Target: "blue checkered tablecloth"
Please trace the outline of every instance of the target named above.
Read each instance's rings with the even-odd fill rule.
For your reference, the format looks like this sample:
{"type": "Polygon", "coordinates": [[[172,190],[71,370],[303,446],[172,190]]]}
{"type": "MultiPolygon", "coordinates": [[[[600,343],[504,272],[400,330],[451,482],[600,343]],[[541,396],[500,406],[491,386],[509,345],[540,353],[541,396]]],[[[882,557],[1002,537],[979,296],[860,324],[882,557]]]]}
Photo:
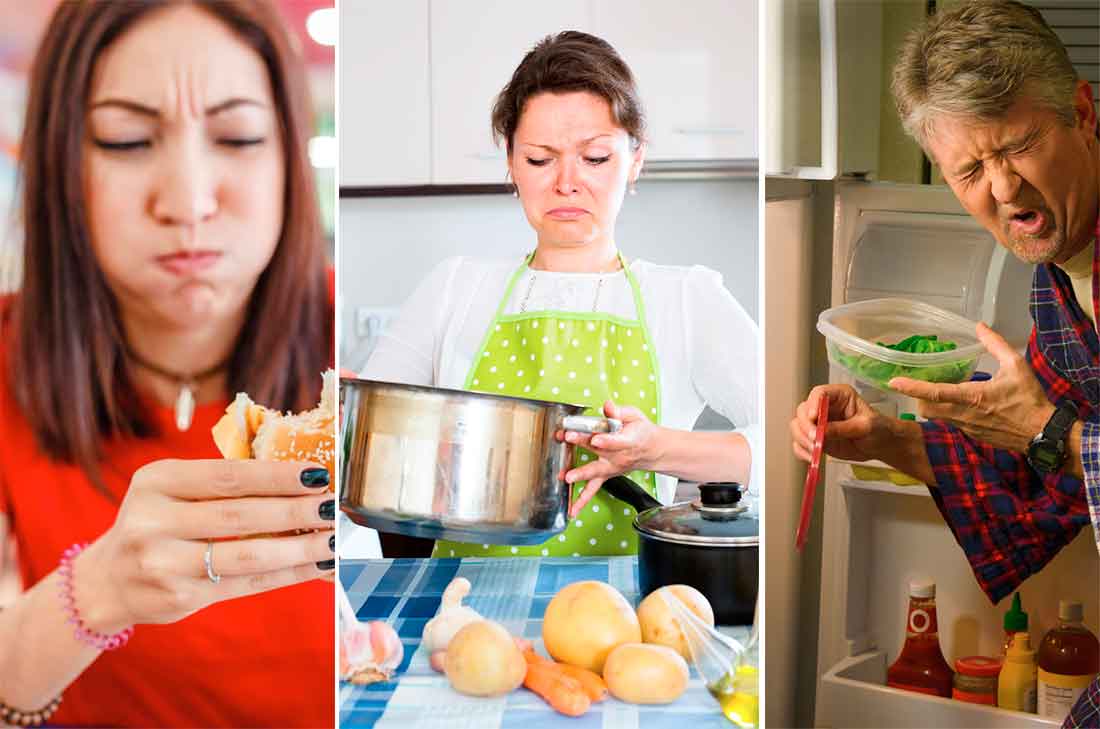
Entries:
{"type": "MultiPolygon", "coordinates": [[[[541,639],[542,616],[550,600],[564,585],[583,580],[601,580],[614,586],[635,606],[638,601],[637,557],[594,557],[586,558],[509,558],[341,560],[339,577],[360,620],[385,620],[394,626],[405,647],[405,658],[392,682],[361,686],[340,682],[340,726],[375,727],[382,729],[552,729],[556,727],[621,729],[677,727],[728,729],[732,726],[721,714],[693,668],[688,690],[675,702],[667,705],[647,706],[627,704],[611,697],[596,704],[582,717],[569,717],[556,713],[538,696],[524,688],[495,699],[467,697],[452,690],[444,676],[431,670],[426,652],[418,649],[424,625],[436,614],[444,589],[456,575],[468,578],[473,588],[464,603],[511,631],[532,640],[541,654],[547,655],[541,639]]],[[[722,627],[723,631],[745,643],[750,631],[748,626],[722,627]]]]}

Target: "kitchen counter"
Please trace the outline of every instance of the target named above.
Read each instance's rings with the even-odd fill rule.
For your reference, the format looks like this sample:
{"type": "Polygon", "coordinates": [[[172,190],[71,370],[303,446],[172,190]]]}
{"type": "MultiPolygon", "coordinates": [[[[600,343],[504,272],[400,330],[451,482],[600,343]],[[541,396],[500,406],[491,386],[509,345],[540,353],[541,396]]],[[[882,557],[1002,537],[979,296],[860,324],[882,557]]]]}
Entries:
{"type": "MultiPolygon", "coordinates": [[[[647,706],[627,704],[611,697],[594,705],[584,716],[574,718],[558,714],[538,696],[522,687],[506,696],[493,699],[468,697],[453,691],[444,676],[431,670],[426,652],[418,649],[424,624],[436,614],[444,588],[457,575],[470,580],[472,591],[464,602],[487,618],[497,621],[512,633],[532,640],[540,654],[547,655],[541,639],[542,616],[549,601],[564,585],[583,580],[601,580],[614,586],[636,607],[638,600],[637,557],[592,557],[584,558],[506,558],[350,560],[340,561],[339,577],[360,620],[385,620],[395,627],[405,647],[405,657],[393,681],[363,686],[340,682],[339,721],[341,726],[413,729],[461,728],[478,729],[552,729],[558,727],[614,727],[618,729],[676,727],[730,729],[733,725],[725,719],[694,669],[687,690],[674,704],[647,706]]],[[[744,643],[749,637],[750,626],[728,626],[721,630],[744,643]]]]}

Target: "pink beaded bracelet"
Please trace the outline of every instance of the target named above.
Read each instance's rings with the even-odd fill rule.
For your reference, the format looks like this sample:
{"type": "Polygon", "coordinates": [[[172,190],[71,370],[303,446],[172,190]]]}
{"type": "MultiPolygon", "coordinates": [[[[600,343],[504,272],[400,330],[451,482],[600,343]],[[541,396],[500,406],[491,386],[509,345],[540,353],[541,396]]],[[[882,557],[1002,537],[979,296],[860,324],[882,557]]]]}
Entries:
{"type": "Polygon", "coordinates": [[[66,621],[74,626],[74,635],[79,641],[103,651],[119,649],[126,644],[134,631],[133,627],[129,627],[113,635],[108,635],[91,630],[84,623],[76,606],[73,591],[73,560],[89,545],[77,543],[65,550],[61,559],[58,571],[61,577],[60,597],[68,617],[66,621]]]}

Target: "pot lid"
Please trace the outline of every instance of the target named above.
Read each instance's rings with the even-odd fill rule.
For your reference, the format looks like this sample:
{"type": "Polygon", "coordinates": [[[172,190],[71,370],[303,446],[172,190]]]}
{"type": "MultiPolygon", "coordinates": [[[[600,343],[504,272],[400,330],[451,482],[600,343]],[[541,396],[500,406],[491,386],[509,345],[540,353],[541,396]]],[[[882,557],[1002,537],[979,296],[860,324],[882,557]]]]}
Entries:
{"type": "Polygon", "coordinates": [[[747,513],[747,508],[739,503],[742,493],[741,485],[734,483],[708,483],[699,485],[700,498],[694,501],[652,508],[638,514],[634,521],[634,526],[639,532],[663,541],[702,546],[720,546],[724,547],[757,546],[759,542],[759,520],[747,513]]]}

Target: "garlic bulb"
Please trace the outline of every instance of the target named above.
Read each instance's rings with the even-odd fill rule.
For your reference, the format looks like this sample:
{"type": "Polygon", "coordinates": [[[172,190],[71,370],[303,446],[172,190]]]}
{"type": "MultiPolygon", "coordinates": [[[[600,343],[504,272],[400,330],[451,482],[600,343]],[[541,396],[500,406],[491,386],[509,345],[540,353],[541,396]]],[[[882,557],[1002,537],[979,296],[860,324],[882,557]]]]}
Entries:
{"type": "Polygon", "coordinates": [[[400,665],[404,656],[404,647],[394,628],[384,621],[372,621],[367,623],[357,622],[353,625],[344,624],[341,632],[340,653],[340,676],[345,680],[360,684],[366,684],[389,680],[393,673],[400,665]]]}
{"type": "Polygon", "coordinates": [[[481,615],[471,608],[462,605],[462,599],[469,593],[471,586],[470,581],[463,577],[457,577],[448,585],[443,594],[439,611],[425,626],[422,636],[422,645],[429,655],[446,649],[454,635],[466,624],[483,619],[481,615]]]}

